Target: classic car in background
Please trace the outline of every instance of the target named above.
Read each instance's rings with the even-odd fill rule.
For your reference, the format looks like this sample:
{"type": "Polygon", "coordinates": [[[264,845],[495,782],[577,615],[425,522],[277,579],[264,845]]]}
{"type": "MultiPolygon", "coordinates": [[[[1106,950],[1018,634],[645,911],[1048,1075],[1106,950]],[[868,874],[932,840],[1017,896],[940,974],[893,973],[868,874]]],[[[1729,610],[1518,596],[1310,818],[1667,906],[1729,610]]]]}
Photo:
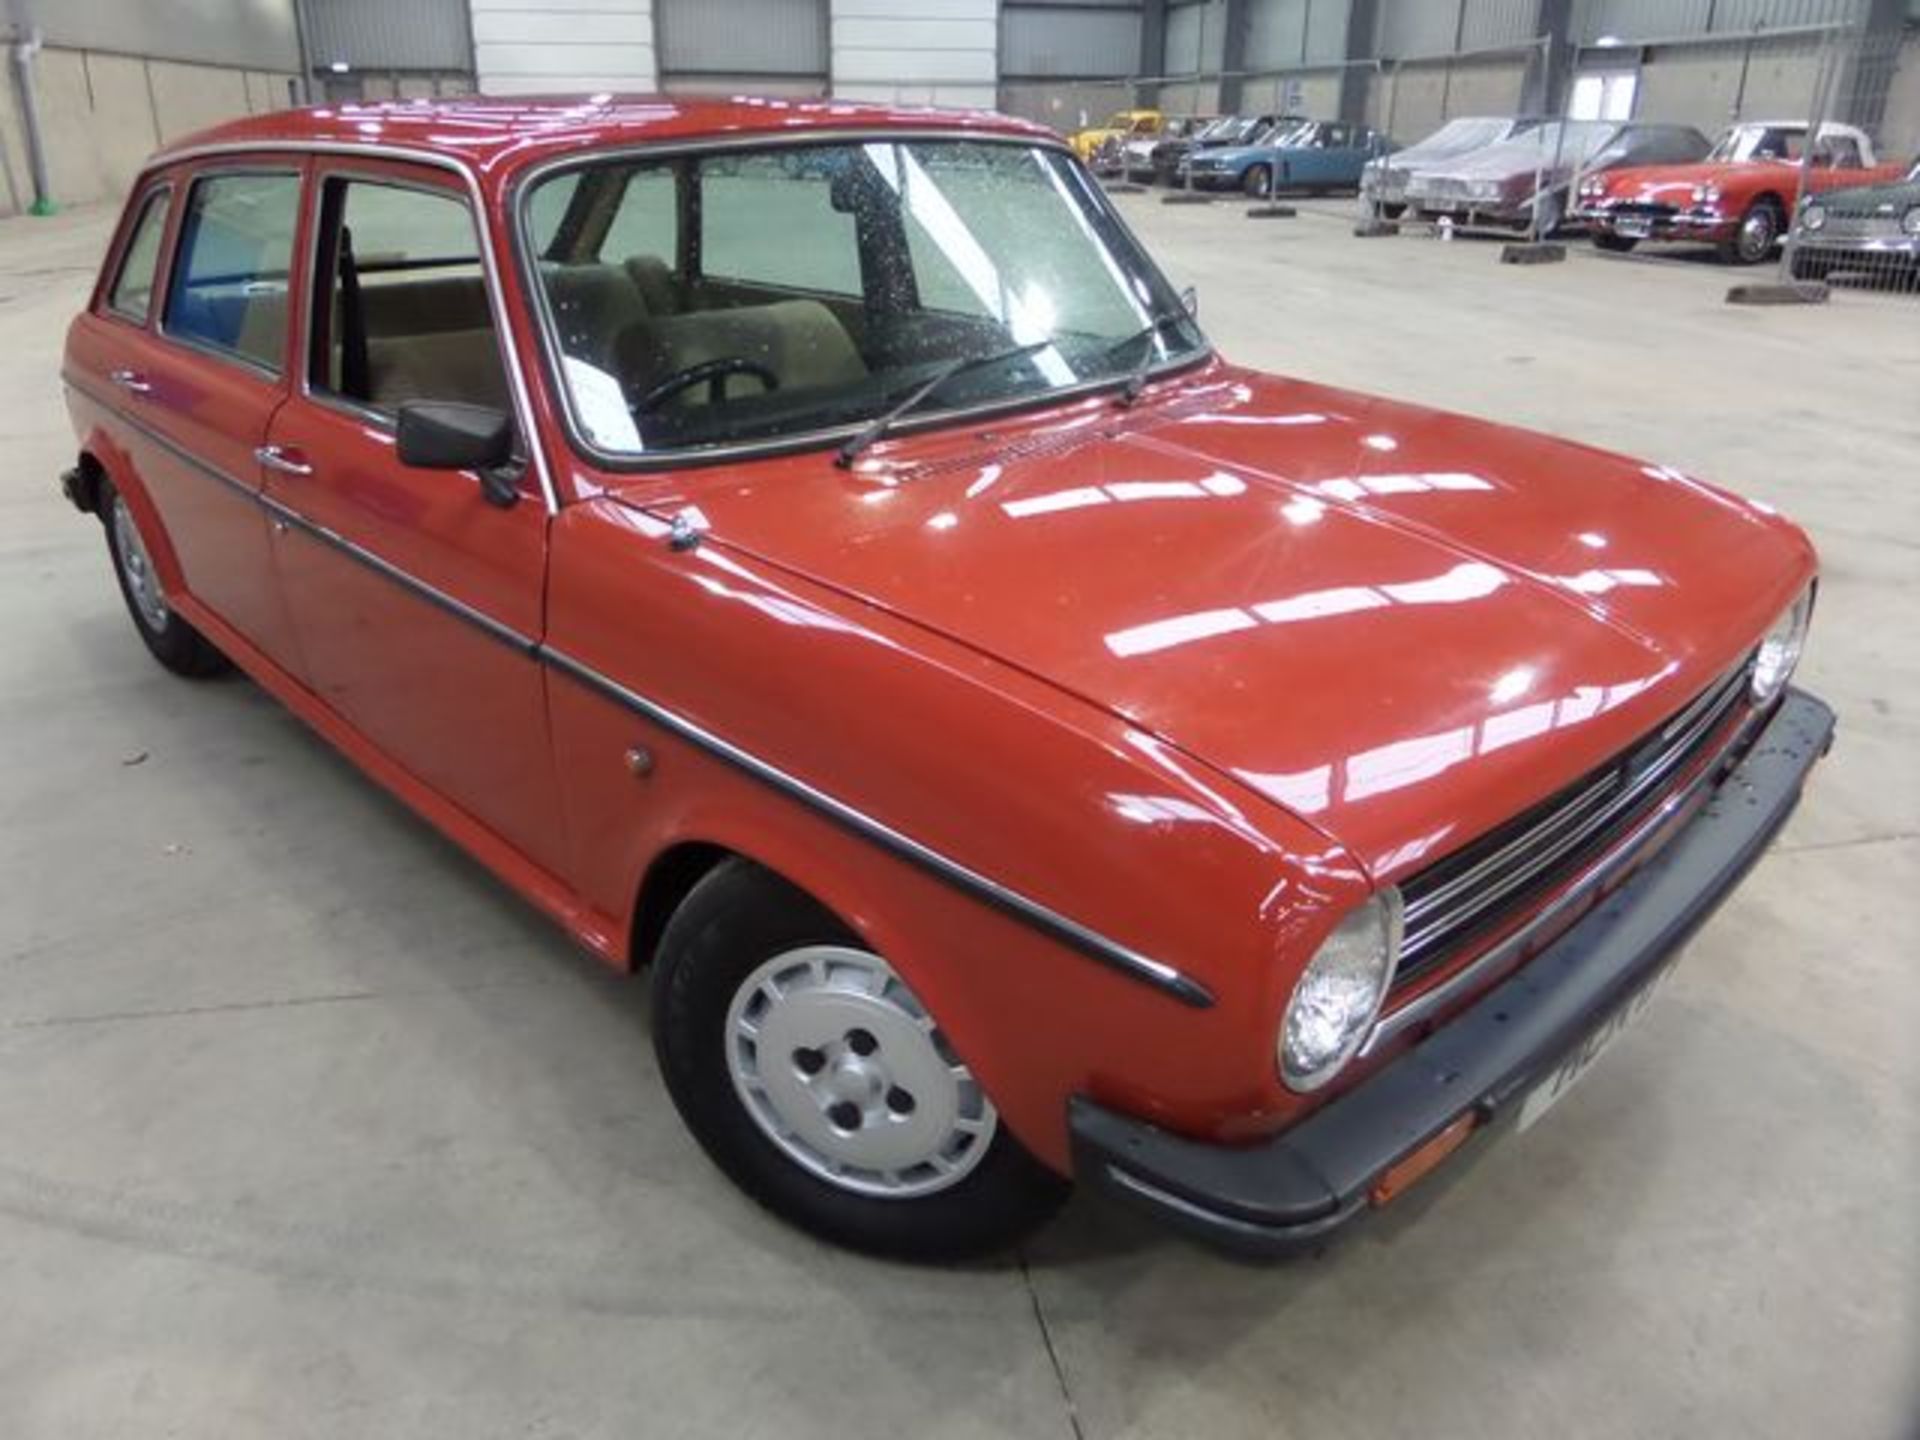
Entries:
{"type": "Polygon", "coordinates": [[[1133,134],[1123,141],[1107,140],[1096,154],[1094,168],[1099,175],[1118,174],[1129,180],[1139,181],[1152,180],[1159,172],[1158,154],[1167,146],[1184,147],[1209,128],[1220,124],[1225,117],[1211,116],[1167,117],[1159,134],[1133,134]],[[1102,161],[1110,153],[1113,159],[1102,161]]]}
{"type": "Polygon", "coordinates": [[[1449,216],[1471,225],[1488,225],[1549,235],[1558,230],[1568,213],[1570,192],[1577,176],[1623,167],[1697,160],[1710,151],[1709,141],[1691,126],[1605,121],[1550,121],[1503,142],[1415,172],[1406,183],[1406,203],[1425,216],[1449,216]]]}
{"type": "Polygon", "coordinates": [[[1693,241],[1713,244],[1727,263],[1751,265],[1766,260],[1791,222],[1804,171],[1811,192],[1898,180],[1899,168],[1879,166],[1870,137],[1854,126],[1827,122],[1820,127],[1811,168],[1801,165],[1810,128],[1806,121],[1743,122],[1730,128],[1699,163],[1623,167],[1582,180],[1574,214],[1589,228],[1596,246],[1618,252],[1630,251],[1642,241],[1693,241]]]}
{"type": "Polygon", "coordinates": [[[1363,167],[1360,182],[1361,205],[1371,214],[1392,219],[1404,212],[1407,184],[1412,175],[1518,136],[1544,123],[1544,117],[1462,116],[1447,121],[1441,128],[1411,147],[1371,160],[1363,167]]]}
{"type": "Polygon", "coordinates": [[[1294,125],[1276,124],[1250,142],[1192,152],[1179,172],[1198,189],[1240,189],[1250,196],[1263,196],[1285,189],[1324,190],[1355,189],[1367,162],[1395,148],[1387,137],[1368,127],[1337,122],[1307,120],[1294,125]]]}
{"type": "Polygon", "coordinates": [[[1118,111],[1101,125],[1084,128],[1070,135],[1068,143],[1081,159],[1090,164],[1104,142],[1110,139],[1123,143],[1130,137],[1157,135],[1163,129],[1164,117],[1158,109],[1143,108],[1118,111]]]}
{"type": "Polygon", "coordinates": [[[1290,114],[1224,115],[1189,135],[1164,137],[1155,144],[1152,151],[1153,177],[1157,183],[1171,185],[1181,183],[1183,178],[1181,167],[1188,156],[1198,150],[1207,150],[1248,144],[1278,127],[1293,128],[1305,123],[1308,117],[1290,114]]]}
{"type": "Polygon", "coordinates": [[[1839,271],[1865,272],[1878,278],[1901,278],[1910,283],[1920,281],[1920,161],[1916,161],[1904,178],[1894,183],[1829,190],[1800,206],[1793,237],[1790,268],[1797,279],[1817,280],[1839,271]]]}

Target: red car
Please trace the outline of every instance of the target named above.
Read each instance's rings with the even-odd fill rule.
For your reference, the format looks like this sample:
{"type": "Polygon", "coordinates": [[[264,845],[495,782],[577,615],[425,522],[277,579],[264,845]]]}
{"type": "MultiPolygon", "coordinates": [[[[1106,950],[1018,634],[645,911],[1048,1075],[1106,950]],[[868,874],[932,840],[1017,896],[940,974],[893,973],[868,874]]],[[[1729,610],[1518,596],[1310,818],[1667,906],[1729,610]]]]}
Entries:
{"type": "Polygon", "coordinates": [[[1782,824],[1833,730],[1829,709],[1788,685],[1814,600],[1814,552],[1786,520],[1684,475],[1515,430],[1241,369],[1221,359],[1071,151],[1040,128],[998,118],[810,102],[597,99],[346,107],[249,119],[173,145],[142,172],[64,364],[80,452],[65,493],[99,518],[137,633],[162,664],[190,676],[238,666],[612,966],[651,966],[657,1050],[669,1091],[704,1148],[755,1198],[818,1234],[885,1253],[942,1256],[1005,1243],[1050,1212],[1073,1177],[1111,1190],[1216,1243],[1262,1253],[1311,1244],[1407,1185],[1472,1134],[1532,1120],[1587,1064],[1782,824]]]}
{"type": "MultiPolygon", "coordinates": [[[[1802,182],[1804,146],[1810,126],[1802,121],[1741,123],[1725,132],[1706,159],[1695,164],[1646,166],[1587,176],[1580,184],[1573,218],[1588,224],[1597,247],[1624,254],[1645,240],[1713,243],[1727,263],[1750,265],[1766,261],[1791,224],[1802,182]]],[[[1804,174],[1809,192],[1878,183],[1897,178],[1900,167],[1878,165],[1870,137],[1850,124],[1822,123],[1813,164],[1804,174]]]]}

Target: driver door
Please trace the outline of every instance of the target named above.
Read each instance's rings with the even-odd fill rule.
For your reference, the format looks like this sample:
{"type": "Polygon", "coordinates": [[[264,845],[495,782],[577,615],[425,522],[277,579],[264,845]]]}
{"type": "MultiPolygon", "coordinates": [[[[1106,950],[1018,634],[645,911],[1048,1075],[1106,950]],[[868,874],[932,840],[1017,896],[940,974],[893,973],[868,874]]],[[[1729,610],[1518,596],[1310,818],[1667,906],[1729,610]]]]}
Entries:
{"type": "Polygon", "coordinates": [[[551,873],[562,865],[561,830],[540,667],[531,650],[541,635],[549,515],[531,468],[524,465],[518,501],[504,506],[487,499],[475,474],[402,466],[394,448],[398,406],[410,400],[456,401],[513,411],[497,312],[468,194],[452,175],[434,168],[346,158],[315,165],[309,253],[315,256],[294,351],[300,378],[273,419],[262,453],[274,560],[314,690],[381,752],[551,873]]]}

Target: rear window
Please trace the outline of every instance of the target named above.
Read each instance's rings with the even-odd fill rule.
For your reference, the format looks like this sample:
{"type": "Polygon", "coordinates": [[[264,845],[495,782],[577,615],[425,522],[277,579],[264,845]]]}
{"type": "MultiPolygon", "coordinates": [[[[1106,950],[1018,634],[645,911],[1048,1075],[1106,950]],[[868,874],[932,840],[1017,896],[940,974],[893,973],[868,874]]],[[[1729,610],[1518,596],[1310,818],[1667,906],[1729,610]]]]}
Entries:
{"type": "Polygon", "coordinates": [[[209,176],[195,182],[189,196],[164,317],[164,328],[169,335],[231,355],[278,374],[282,365],[287,329],[287,296],[301,179],[295,173],[240,173],[209,176]]]}
{"type": "Polygon", "coordinates": [[[144,201],[107,298],[109,309],[138,324],[144,324],[149,315],[170,204],[170,189],[162,188],[149,195],[144,201]]]}

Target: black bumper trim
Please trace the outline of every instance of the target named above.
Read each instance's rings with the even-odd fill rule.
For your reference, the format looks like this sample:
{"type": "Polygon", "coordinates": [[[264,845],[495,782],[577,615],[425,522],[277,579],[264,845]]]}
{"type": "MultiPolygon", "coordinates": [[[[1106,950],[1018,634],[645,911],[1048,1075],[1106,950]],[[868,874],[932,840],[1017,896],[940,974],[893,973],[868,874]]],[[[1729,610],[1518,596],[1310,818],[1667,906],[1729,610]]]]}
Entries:
{"type": "Polygon", "coordinates": [[[1795,689],[1788,694],[1739,762],[1669,844],[1533,960],[1427,1039],[1278,1137],[1253,1146],[1232,1147],[1188,1139],[1076,1096],[1069,1105],[1075,1172],[1202,1240],[1243,1254],[1273,1256],[1313,1248],[1367,1205],[1367,1192],[1382,1171],[1471,1109],[1485,1124],[1509,1119],[1518,1099],[1654,978],[1743,878],[1796,807],[1809,771],[1833,743],[1835,715],[1823,701],[1795,689]]]}

